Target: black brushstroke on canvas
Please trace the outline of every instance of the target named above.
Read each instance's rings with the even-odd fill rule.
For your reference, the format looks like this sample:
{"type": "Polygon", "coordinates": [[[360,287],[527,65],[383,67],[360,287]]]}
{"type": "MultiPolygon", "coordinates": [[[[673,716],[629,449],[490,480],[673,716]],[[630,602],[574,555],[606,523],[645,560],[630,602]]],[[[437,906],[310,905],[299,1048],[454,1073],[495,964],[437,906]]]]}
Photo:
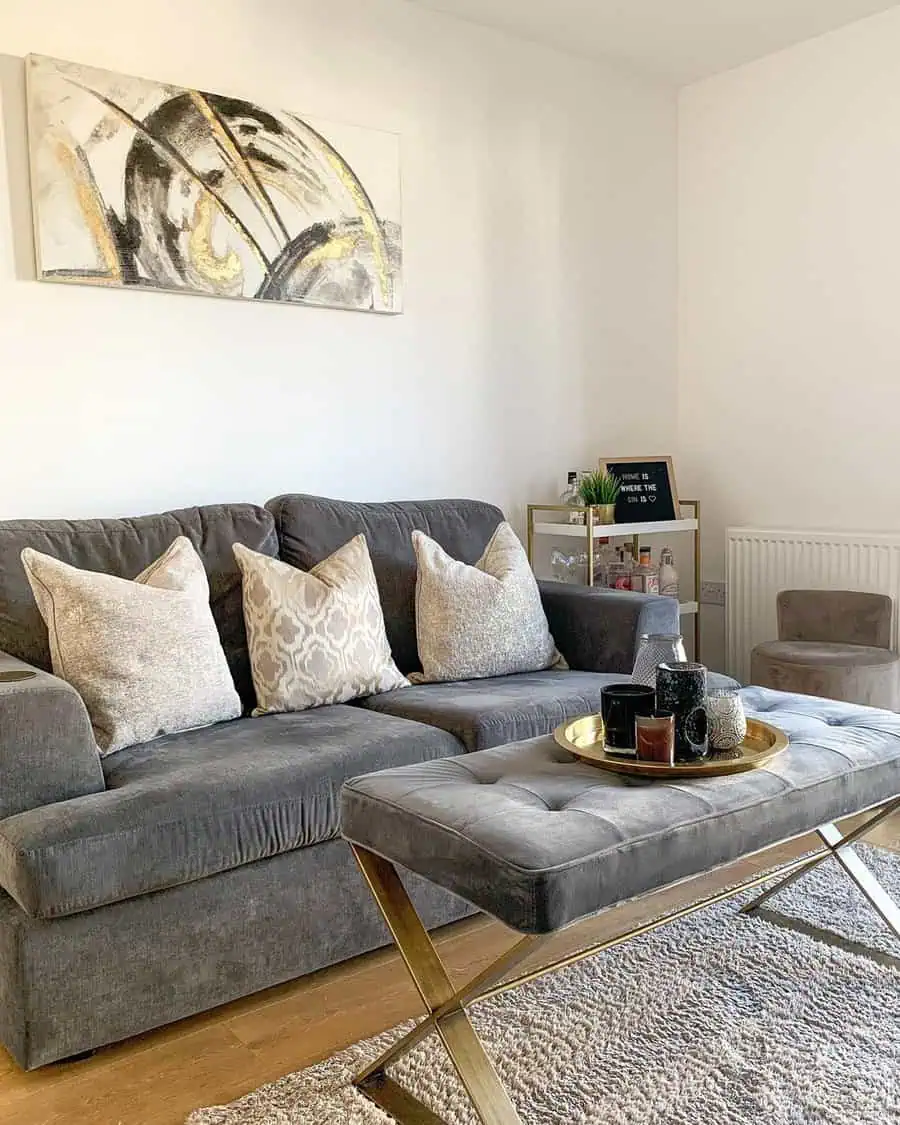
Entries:
{"type": "MultiPolygon", "coordinates": [[[[144,163],[151,170],[161,168],[160,162],[142,159],[136,152],[140,153],[142,147],[149,144],[156,153],[166,158],[174,168],[168,166],[164,176],[158,176],[157,188],[169,183],[177,169],[181,169],[188,177],[199,181],[203,187],[213,195],[219,208],[238,229],[251,245],[264,257],[252,235],[240,219],[219,193],[215,192],[191,166],[176,146],[172,144],[167,133],[158,127],[168,125],[172,130],[177,125],[182,125],[187,116],[185,109],[186,105],[194,106],[187,94],[179,95],[165,103],[142,121],[134,117],[126,110],[104,95],[85,86],[80,87],[91,94],[135,128],[137,134],[132,144],[126,164],[126,198],[128,198],[129,170],[140,169],[144,163]],[[169,113],[170,106],[174,112],[169,113]]],[[[138,197],[138,192],[133,192],[131,198],[133,204],[138,197]]],[[[187,134],[194,132],[193,122],[187,134]]]]}
{"type": "MultiPolygon", "coordinates": [[[[104,204],[106,221],[123,284],[145,287],[228,293],[199,275],[188,251],[199,200],[205,192],[257,260],[263,279],[253,296],[259,299],[286,301],[311,300],[357,308],[375,308],[376,290],[387,264],[394,271],[400,267],[400,227],[376,217],[370,197],[349,166],[328,141],[298,117],[283,115],[298,125],[297,131],[254,103],[210,93],[178,92],[141,119],[102,93],[69,78],[135,130],[124,164],[124,215],[104,204]],[[304,129],[354,182],[350,196],[367,209],[372,221],[343,213],[319,169],[321,158],[301,134],[304,129]],[[286,196],[313,210],[331,207],[339,215],[332,221],[315,221],[292,237],[267,184],[276,185],[286,196]],[[274,249],[265,249],[224,196],[245,198],[263,221],[274,249]]],[[[53,273],[73,277],[104,276],[97,271],[66,269],[53,273]]]]}
{"type": "MultiPolygon", "coordinates": [[[[229,108],[233,102],[236,110],[238,104],[232,99],[224,98],[202,91],[199,96],[203,98],[207,106],[216,119],[219,128],[225,136],[235,152],[241,152],[240,140],[229,124],[228,117],[236,117],[238,113],[230,113],[229,108]]],[[[256,191],[265,202],[268,212],[267,216],[261,207],[260,212],[267,223],[272,216],[278,226],[281,236],[286,240],[290,240],[290,234],[283,222],[280,215],[261,178],[257,175],[251,160],[244,160],[244,164],[247,174],[252,180],[256,191]]],[[[218,144],[219,148],[225,161],[230,162],[232,155],[228,147],[218,144]]],[[[258,131],[257,125],[237,127],[253,136],[258,131]]],[[[221,169],[213,169],[206,179],[215,176],[219,181],[224,177],[221,169]]]]}
{"type": "MultiPolygon", "coordinates": [[[[312,252],[326,247],[330,241],[350,238],[357,242],[359,257],[350,260],[340,279],[340,287],[355,306],[370,305],[372,300],[372,284],[369,270],[366,266],[362,222],[356,218],[340,224],[330,223],[313,224],[285,246],[281,255],[273,261],[270,278],[262,284],[256,296],[263,299],[273,299],[273,293],[280,295],[274,299],[304,300],[313,290],[327,288],[330,282],[327,259],[309,264],[312,252]]],[[[332,297],[336,302],[339,296],[336,292],[332,297]]]]}

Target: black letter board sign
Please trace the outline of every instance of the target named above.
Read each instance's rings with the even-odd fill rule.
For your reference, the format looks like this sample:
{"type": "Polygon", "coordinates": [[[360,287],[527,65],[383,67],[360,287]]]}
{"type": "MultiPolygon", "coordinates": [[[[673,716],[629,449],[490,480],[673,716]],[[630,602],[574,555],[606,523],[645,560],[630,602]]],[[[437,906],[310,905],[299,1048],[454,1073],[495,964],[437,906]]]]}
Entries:
{"type": "Polygon", "coordinates": [[[644,459],[630,458],[601,459],[600,467],[620,480],[621,491],[616,502],[615,519],[617,524],[679,520],[680,512],[671,456],[644,459]]]}

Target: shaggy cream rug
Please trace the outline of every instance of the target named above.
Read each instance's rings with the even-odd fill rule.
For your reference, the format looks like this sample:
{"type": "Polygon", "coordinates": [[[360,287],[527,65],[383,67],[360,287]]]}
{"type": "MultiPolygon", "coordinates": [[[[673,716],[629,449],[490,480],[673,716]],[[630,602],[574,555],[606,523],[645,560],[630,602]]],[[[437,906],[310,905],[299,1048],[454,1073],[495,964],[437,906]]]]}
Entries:
{"type": "MultiPolygon", "coordinates": [[[[736,902],[717,906],[472,1009],[471,1014],[526,1125],[887,1125],[900,1120],[900,946],[866,907],[861,895],[830,863],[774,900],[763,917],[738,917],[736,902]],[[875,957],[862,955],[866,945],[875,950],[875,957]]],[[[349,1086],[351,1074],[405,1029],[398,1029],[355,1045],[328,1060],[266,1086],[228,1106],[196,1110],[187,1125],[389,1125],[390,1119],[349,1086]]],[[[477,1125],[439,1043],[428,1039],[392,1073],[452,1125],[477,1125]]],[[[864,854],[896,899],[900,899],[900,855],[867,848],[864,854]]]]}

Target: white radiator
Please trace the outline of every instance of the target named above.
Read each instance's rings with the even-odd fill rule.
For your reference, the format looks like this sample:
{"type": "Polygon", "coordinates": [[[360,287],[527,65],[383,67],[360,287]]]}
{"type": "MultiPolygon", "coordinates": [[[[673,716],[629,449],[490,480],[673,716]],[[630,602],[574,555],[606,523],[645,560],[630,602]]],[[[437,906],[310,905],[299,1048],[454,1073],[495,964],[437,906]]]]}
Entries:
{"type": "MultiPolygon", "coordinates": [[[[727,583],[726,638],[728,672],[743,682],[749,682],[751,649],[757,644],[777,637],[776,598],[779,591],[792,588],[815,589],[840,589],[886,593],[900,604],[900,535],[731,528],[727,533],[727,583]]],[[[898,612],[894,611],[892,647],[898,650],[898,612]]]]}

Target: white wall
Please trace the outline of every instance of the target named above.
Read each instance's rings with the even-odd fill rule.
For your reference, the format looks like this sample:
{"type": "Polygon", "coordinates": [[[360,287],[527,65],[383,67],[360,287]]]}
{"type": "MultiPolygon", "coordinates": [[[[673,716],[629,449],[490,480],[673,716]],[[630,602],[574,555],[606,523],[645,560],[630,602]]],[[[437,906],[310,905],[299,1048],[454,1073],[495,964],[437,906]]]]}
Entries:
{"type": "Polygon", "coordinates": [[[669,448],[674,436],[676,98],[666,88],[391,0],[158,0],[150,8],[87,0],[34,0],[0,5],[0,83],[7,156],[0,164],[0,359],[3,425],[0,464],[0,516],[129,514],[187,503],[264,498],[280,490],[307,490],[360,499],[468,494],[498,501],[519,522],[525,501],[556,497],[566,468],[593,463],[599,453],[669,448]],[[402,139],[407,312],[399,318],[151,293],[44,284],[31,280],[20,58],[31,51],[235,95],[324,117],[400,132],[402,139]]]}
{"type": "MultiPolygon", "coordinates": [[[[704,577],[724,579],[725,527],[731,525],[883,531],[900,531],[900,41],[900,9],[893,10],[682,90],[679,111],[679,461],[681,490],[704,500],[704,577]]],[[[703,607],[703,654],[708,663],[724,666],[724,613],[703,607]]]]}
{"type": "Polygon", "coordinates": [[[900,10],[894,10],[682,90],[680,102],[680,313],[679,418],[682,489],[705,500],[707,577],[724,576],[724,529],[728,524],[900,531],[900,40],[900,10]]]}

